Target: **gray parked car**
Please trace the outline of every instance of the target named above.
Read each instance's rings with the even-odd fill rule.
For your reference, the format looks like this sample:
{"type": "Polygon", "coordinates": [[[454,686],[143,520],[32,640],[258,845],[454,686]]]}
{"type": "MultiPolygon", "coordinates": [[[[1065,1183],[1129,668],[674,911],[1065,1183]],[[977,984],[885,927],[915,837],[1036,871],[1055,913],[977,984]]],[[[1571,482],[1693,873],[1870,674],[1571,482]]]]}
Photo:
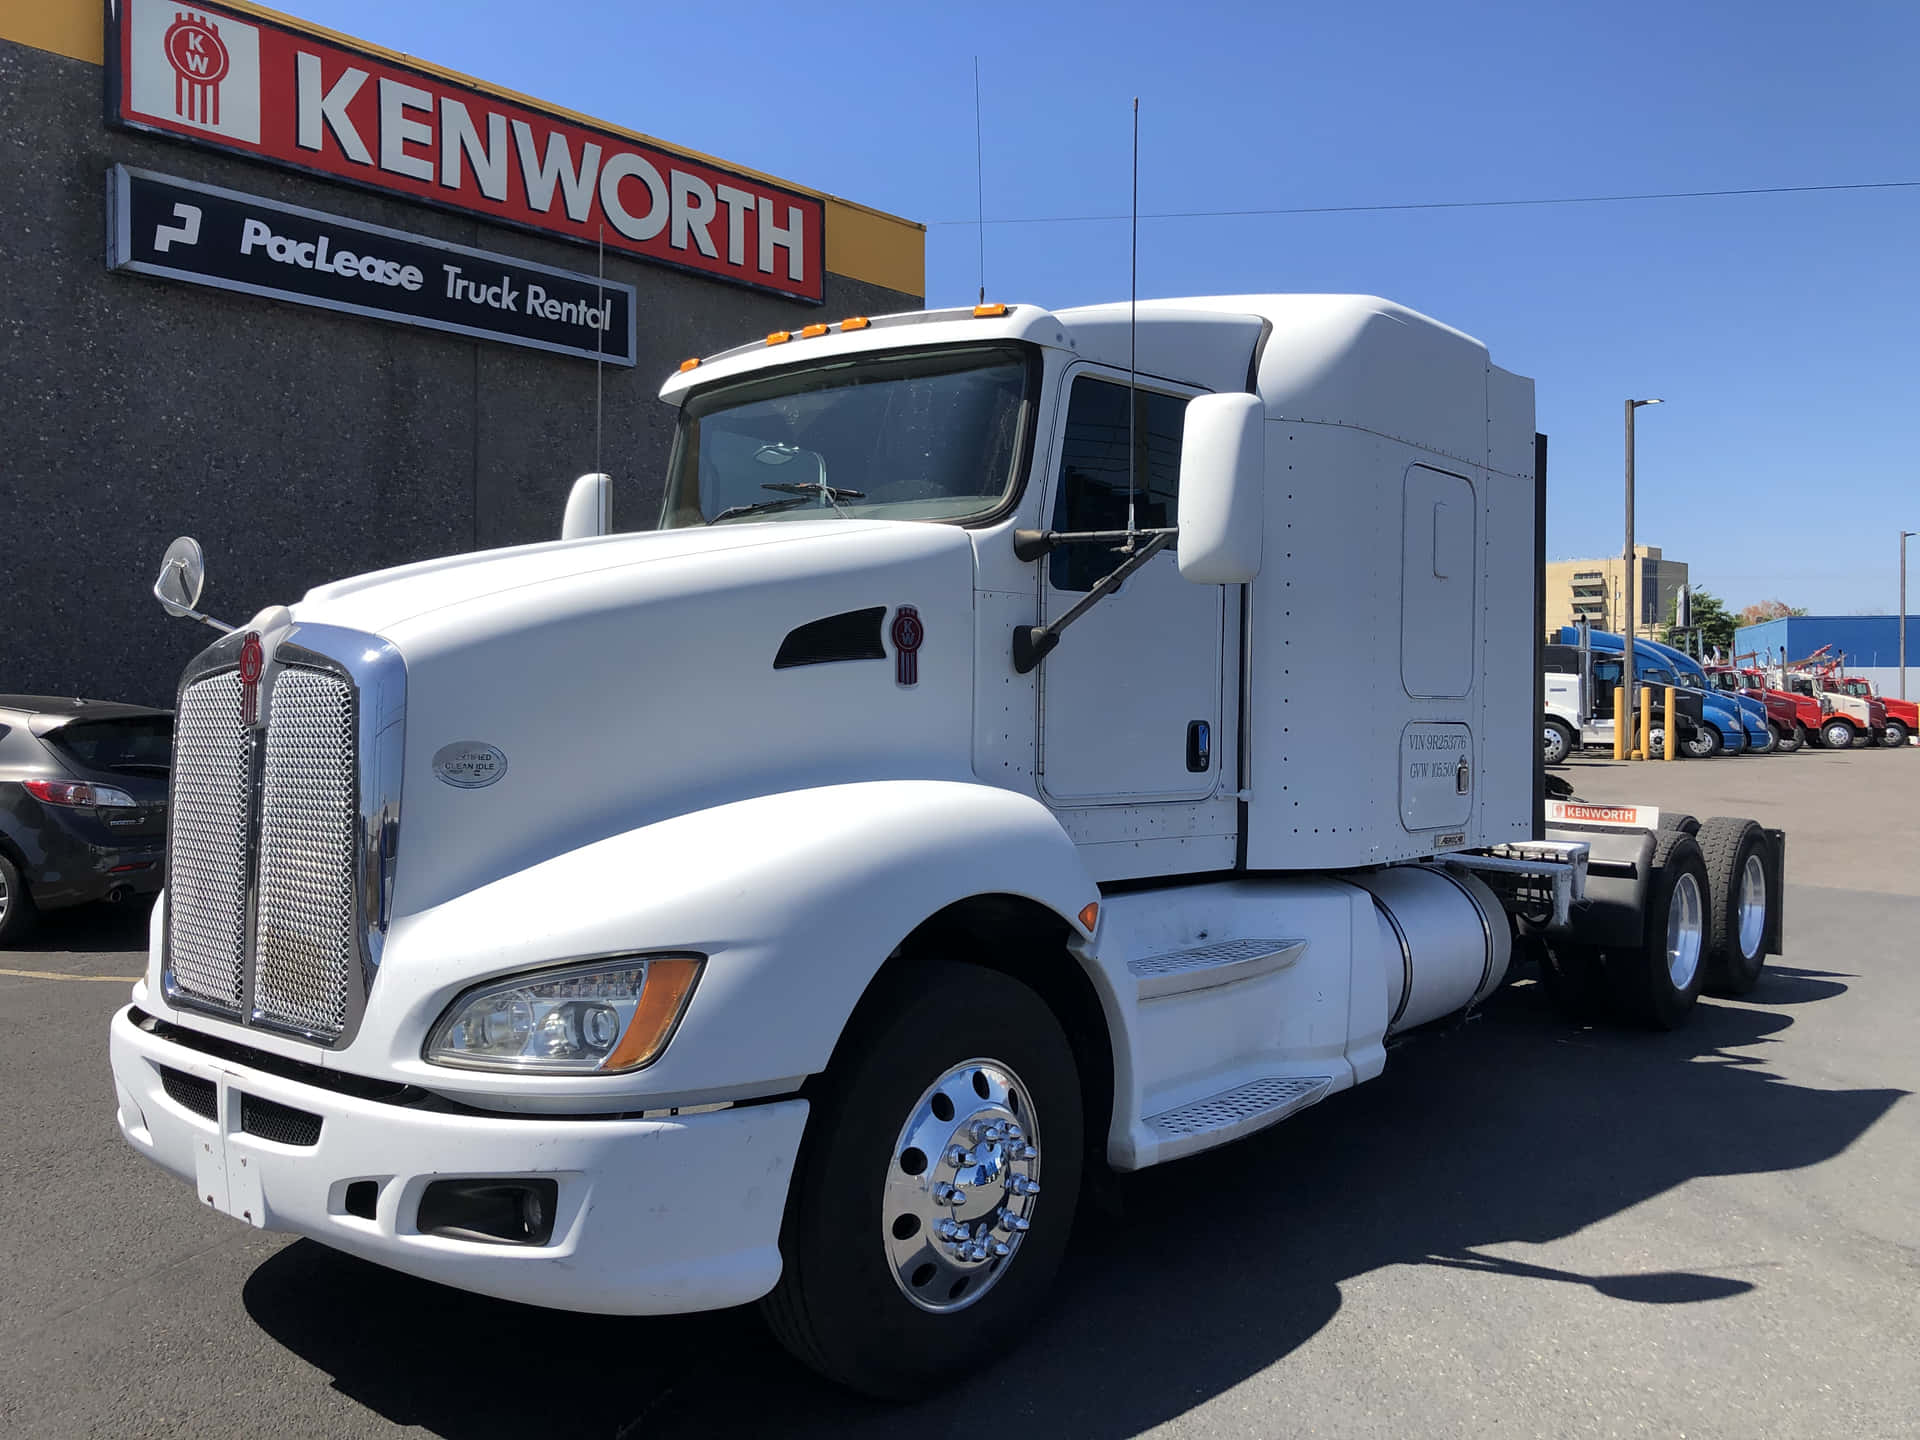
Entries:
{"type": "Polygon", "coordinates": [[[97,901],[120,902],[153,895],[162,887],[173,732],[172,711],[86,699],[0,695],[0,946],[19,941],[31,927],[37,912],[97,901]]]}

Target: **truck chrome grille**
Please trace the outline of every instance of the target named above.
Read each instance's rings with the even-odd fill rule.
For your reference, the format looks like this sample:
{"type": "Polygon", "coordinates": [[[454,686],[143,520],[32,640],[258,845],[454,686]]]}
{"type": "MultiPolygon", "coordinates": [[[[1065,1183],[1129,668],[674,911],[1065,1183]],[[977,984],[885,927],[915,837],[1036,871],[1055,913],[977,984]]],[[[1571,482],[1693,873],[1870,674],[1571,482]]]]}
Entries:
{"type": "Polygon", "coordinates": [[[316,1035],[337,1036],[347,1025],[349,987],[358,971],[357,908],[355,901],[355,820],[357,809],[354,693],[347,681],[325,672],[291,667],[281,672],[272,690],[263,774],[253,1005],[260,1016],[316,1035]]]}
{"type": "Polygon", "coordinates": [[[258,698],[266,717],[264,729],[248,721],[237,665],[243,636],[233,635],[203,653],[183,682],[178,705],[170,821],[163,989],[170,1000],[330,1046],[345,1043],[356,1032],[384,947],[398,830],[406,671],[396,649],[375,635],[324,625],[299,625],[281,641],[258,698]]]}
{"type": "Polygon", "coordinates": [[[248,874],[251,834],[251,776],[255,732],[243,720],[241,685],[236,673],[230,670],[186,687],[178,707],[171,803],[167,916],[171,973],[179,989],[200,1000],[232,1011],[242,1007],[245,976],[248,874]]]}

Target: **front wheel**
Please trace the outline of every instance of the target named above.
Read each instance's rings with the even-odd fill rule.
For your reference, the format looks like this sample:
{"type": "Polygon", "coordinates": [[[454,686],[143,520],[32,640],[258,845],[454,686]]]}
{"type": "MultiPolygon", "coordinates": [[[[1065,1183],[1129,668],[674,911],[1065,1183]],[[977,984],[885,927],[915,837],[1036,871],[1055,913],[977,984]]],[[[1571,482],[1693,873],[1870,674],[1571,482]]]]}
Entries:
{"type": "Polygon", "coordinates": [[[1562,721],[1550,718],[1544,721],[1542,738],[1545,764],[1551,766],[1561,765],[1568,759],[1574,747],[1575,739],[1572,729],[1562,721]]]}
{"type": "Polygon", "coordinates": [[[1721,736],[1711,724],[1704,723],[1695,727],[1682,741],[1683,751],[1688,758],[1697,759],[1711,758],[1719,754],[1722,748],[1721,736]]]}
{"type": "Polygon", "coordinates": [[[1764,728],[1764,738],[1760,740],[1749,740],[1749,754],[1765,754],[1770,753],[1775,749],[1777,741],[1777,735],[1770,724],[1764,728]]]}
{"type": "Polygon", "coordinates": [[[1909,731],[1903,722],[1889,718],[1880,743],[1886,748],[1900,748],[1906,746],[1908,742],[1909,731]]]}
{"type": "Polygon", "coordinates": [[[1806,737],[1804,729],[1796,722],[1790,729],[1774,728],[1776,746],[1780,753],[1792,753],[1803,747],[1806,737]]]}
{"type": "Polygon", "coordinates": [[[851,1033],[820,1087],[790,1191],[782,1238],[784,1274],[761,1306],[773,1332],[796,1357],[829,1378],[868,1394],[902,1398],[978,1377],[978,1367],[1029,1330],[1060,1263],[1074,1214],[1083,1161],[1082,1096],[1071,1047],[1056,1018],[1034,992],[1000,972],[940,960],[915,968],[911,985],[851,1033]]]}
{"type": "Polygon", "coordinates": [[[1823,747],[1838,750],[1846,750],[1852,746],[1855,736],[1854,726],[1844,720],[1831,720],[1822,725],[1821,740],[1823,747]]]}

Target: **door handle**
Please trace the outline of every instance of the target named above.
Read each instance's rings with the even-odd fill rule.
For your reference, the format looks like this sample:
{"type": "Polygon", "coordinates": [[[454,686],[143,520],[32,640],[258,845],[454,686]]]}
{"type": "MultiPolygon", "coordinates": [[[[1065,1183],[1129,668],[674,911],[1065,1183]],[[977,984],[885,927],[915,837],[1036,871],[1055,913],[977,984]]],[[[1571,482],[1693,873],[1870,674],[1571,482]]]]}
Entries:
{"type": "Polygon", "coordinates": [[[1187,726],[1186,747],[1186,764],[1189,772],[1204,773],[1210,770],[1210,724],[1204,720],[1193,720],[1187,726]]]}

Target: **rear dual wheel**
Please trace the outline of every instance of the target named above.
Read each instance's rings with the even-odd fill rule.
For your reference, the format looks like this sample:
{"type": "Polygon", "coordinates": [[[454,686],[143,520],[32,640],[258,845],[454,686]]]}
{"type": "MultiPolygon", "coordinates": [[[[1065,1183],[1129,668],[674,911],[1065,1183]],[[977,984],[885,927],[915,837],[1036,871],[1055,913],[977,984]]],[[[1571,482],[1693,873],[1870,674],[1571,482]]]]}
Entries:
{"type": "Polygon", "coordinates": [[[1708,974],[1710,987],[1718,992],[1737,995],[1750,992],[1762,974],[1773,907],[1777,904],[1767,863],[1769,840],[1759,825],[1750,820],[1717,816],[1700,827],[1698,840],[1709,878],[1708,974]]]}
{"type": "Polygon", "coordinates": [[[1665,827],[1665,816],[1656,836],[1643,922],[1642,943],[1637,947],[1602,947],[1561,941],[1550,943],[1541,976],[1557,1007],[1574,1019],[1588,1019],[1609,1008],[1631,1022],[1671,1030],[1685,1021],[1706,982],[1709,929],[1710,882],[1699,844],[1688,830],[1665,827]]]}
{"type": "Polygon", "coordinates": [[[1075,1209],[1083,1161],[1082,1094],[1069,1041],[1052,1013],[1034,992],[1002,973],[945,960],[920,965],[890,1003],[858,1023],[820,1085],[791,1187],[782,1235],[783,1275],[761,1307],[776,1337],[804,1363],[842,1384],[875,1396],[909,1396],[963,1381],[1029,1330],[1062,1258],[1075,1209]]]}

